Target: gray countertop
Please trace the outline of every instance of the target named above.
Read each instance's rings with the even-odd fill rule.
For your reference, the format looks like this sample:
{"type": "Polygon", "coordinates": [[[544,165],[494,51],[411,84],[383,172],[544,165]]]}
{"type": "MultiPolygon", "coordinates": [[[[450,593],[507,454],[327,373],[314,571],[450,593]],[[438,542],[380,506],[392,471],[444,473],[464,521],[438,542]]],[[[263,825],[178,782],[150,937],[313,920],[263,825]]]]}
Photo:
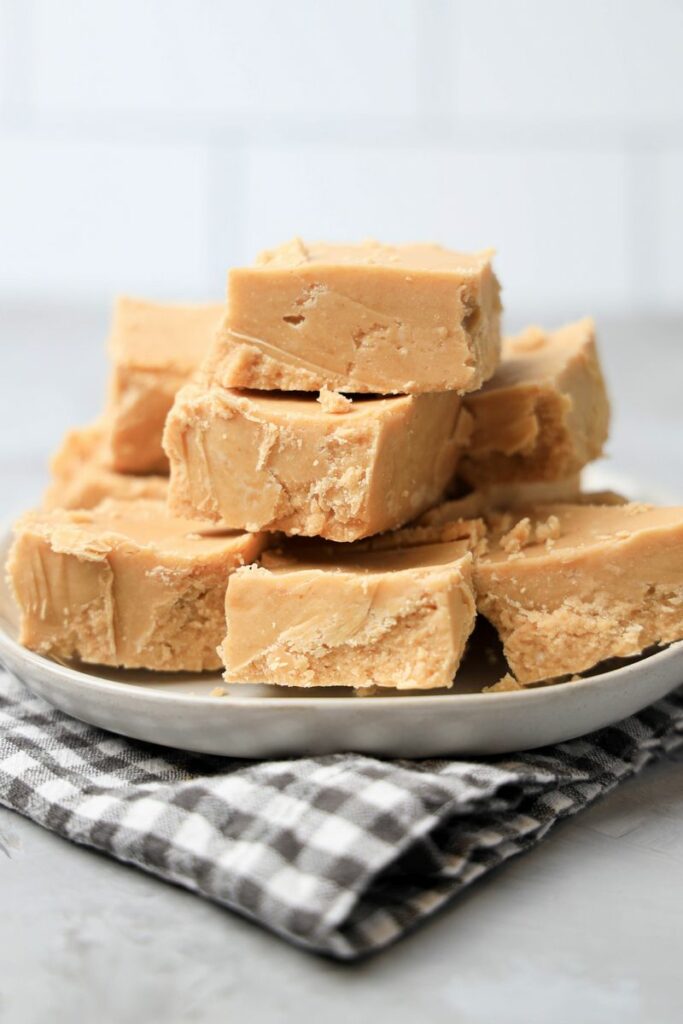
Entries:
{"type": "MultiPolygon", "coordinates": [[[[0,1022],[11,1024],[65,1024],[96,1019],[104,1024],[215,1022],[242,1017],[250,1022],[381,1020],[459,1024],[561,1024],[617,1021],[621,1024],[673,1024],[681,1019],[680,961],[683,908],[683,756],[654,766],[581,816],[558,827],[539,847],[501,868],[401,944],[356,966],[337,965],[296,950],[255,926],[188,893],[64,841],[11,813],[0,809],[0,1022]]],[[[2,514],[9,517],[35,500],[44,480],[44,458],[66,426],[94,415],[101,401],[103,312],[17,306],[6,310],[0,331],[4,367],[0,388],[0,459],[2,514]]],[[[611,450],[617,471],[681,499],[683,495],[682,323],[611,322],[603,325],[603,351],[617,405],[611,450]]]]}

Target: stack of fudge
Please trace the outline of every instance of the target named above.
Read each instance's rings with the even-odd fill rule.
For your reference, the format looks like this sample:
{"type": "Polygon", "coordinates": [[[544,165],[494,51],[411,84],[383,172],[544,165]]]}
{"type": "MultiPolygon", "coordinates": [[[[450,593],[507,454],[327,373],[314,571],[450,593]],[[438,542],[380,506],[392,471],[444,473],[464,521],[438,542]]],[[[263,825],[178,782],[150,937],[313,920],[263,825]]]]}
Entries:
{"type": "Polygon", "coordinates": [[[8,570],[21,615],[21,642],[48,657],[163,671],[223,669],[227,683],[423,690],[451,687],[479,613],[498,630],[510,671],[493,689],[513,689],[575,676],[613,657],[628,657],[683,637],[683,511],[630,503],[613,493],[582,493],[580,470],[601,455],[608,434],[609,405],[589,318],[549,332],[533,327],[501,343],[499,287],[488,252],[463,254],[432,245],[306,244],[298,239],[230,272],[227,306],[164,306],[124,299],[117,305],[110,343],[111,379],[105,413],[95,424],[69,433],[52,461],[53,479],[42,508],[19,521],[8,570]]]}

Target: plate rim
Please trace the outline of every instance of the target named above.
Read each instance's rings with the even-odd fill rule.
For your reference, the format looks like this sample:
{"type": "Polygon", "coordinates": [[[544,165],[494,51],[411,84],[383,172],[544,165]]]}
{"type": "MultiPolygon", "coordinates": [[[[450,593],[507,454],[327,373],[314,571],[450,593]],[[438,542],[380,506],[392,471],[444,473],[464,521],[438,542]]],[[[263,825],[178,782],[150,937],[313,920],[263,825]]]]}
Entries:
{"type": "MultiPolygon", "coordinates": [[[[195,695],[137,686],[133,683],[106,679],[48,658],[23,646],[0,625],[0,656],[8,651],[12,660],[17,659],[41,671],[55,674],[64,682],[78,684],[88,689],[120,697],[123,687],[127,698],[134,700],[155,700],[190,706],[201,704],[244,709],[248,705],[275,708],[279,707],[358,706],[367,704],[366,700],[351,703],[352,694],[326,697],[304,696],[293,698],[285,696],[255,696],[248,700],[237,698],[229,693],[223,696],[195,695]]],[[[531,702],[559,700],[569,691],[578,694],[642,670],[643,663],[668,661],[683,653],[683,640],[678,640],[648,655],[626,665],[582,679],[543,686],[508,691],[453,694],[410,693],[396,698],[384,706],[413,708],[425,704],[426,699],[431,705],[446,701],[449,708],[463,704],[470,707],[480,704],[492,707],[498,703],[508,703],[512,700],[531,702]]],[[[384,699],[375,700],[371,694],[368,699],[374,704],[385,704],[384,699]]]]}
{"type": "MultiPolygon", "coordinates": [[[[529,704],[562,699],[566,693],[578,694],[640,671],[644,663],[662,663],[674,658],[680,652],[683,656],[683,639],[671,643],[626,665],[577,680],[507,691],[467,693],[435,693],[425,690],[421,693],[396,694],[390,701],[370,695],[361,701],[355,700],[352,692],[342,696],[255,696],[249,699],[238,698],[229,693],[220,696],[180,693],[103,678],[92,673],[52,659],[27,648],[8,633],[0,622],[0,667],[12,673],[12,668],[5,664],[3,654],[38,670],[56,675],[64,683],[76,684],[89,690],[120,697],[123,689],[127,698],[136,701],[150,700],[190,707],[201,705],[228,708],[264,707],[271,708],[307,708],[343,706],[347,708],[371,704],[395,708],[414,708],[428,701],[431,707],[444,701],[449,708],[464,705],[471,708],[481,705],[488,707],[522,700],[529,704]]],[[[14,535],[14,522],[0,521],[0,551],[7,551],[2,560],[2,584],[9,590],[7,575],[7,559],[14,535]]],[[[117,670],[115,666],[100,666],[105,669],[117,670]]]]}

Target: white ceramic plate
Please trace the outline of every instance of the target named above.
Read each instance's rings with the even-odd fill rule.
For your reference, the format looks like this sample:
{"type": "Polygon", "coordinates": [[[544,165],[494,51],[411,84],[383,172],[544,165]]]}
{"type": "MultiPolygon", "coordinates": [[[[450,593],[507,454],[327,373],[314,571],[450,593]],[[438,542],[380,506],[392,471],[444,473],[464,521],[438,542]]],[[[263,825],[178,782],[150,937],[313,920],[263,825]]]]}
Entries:
{"type": "MultiPolygon", "coordinates": [[[[211,697],[211,691],[221,684],[220,674],[163,674],[57,663],[25,649],[17,643],[17,614],[3,572],[0,587],[0,659],[8,670],[51,704],[81,720],[136,739],[194,751],[237,757],[256,758],[355,751],[386,756],[414,757],[497,754],[543,746],[579,736],[624,718],[668,693],[683,680],[683,641],[580,681],[525,691],[489,694],[480,692],[506,671],[494,633],[485,624],[478,629],[453,690],[416,694],[394,694],[359,698],[342,690],[231,686],[227,696],[211,697]]],[[[11,538],[7,532],[0,537],[0,564],[4,565],[11,538]]]]}

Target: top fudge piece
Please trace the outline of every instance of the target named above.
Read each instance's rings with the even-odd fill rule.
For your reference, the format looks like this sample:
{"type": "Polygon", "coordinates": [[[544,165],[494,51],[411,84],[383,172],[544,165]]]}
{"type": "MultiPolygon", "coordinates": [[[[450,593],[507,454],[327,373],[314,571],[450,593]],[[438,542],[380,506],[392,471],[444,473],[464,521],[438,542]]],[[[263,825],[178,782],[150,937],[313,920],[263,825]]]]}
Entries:
{"type": "Polygon", "coordinates": [[[109,389],[108,418],[112,468],[120,472],[163,473],[168,471],[168,464],[161,445],[164,422],[179,388],[188,381],[206,354],[224,313],[224,305],[180,305],[160,304],[123,297],[116,304],[109,343],[112,371],[109,389]]]}
{"type": "Polygon", "coordinates": [[[123,474],[112,469],[106,436],[106,424],[100,420],[91,424],[68,431],[50,463],[52,481],[43,498],[43,508],[48,509],[86,509],[93,508],[106,498],[130,500],[137,499],[166,499],[169,478],[159,475],[145,475],[123,474]]]}
{"type": "Polygon", "coordinates": [[[498,361],[500,344],[500,288],[491,266],[491,252],[467,254],[450,251],[433,244],[383,245],[373,241],[352,245],[305,243],[298,239],[259,256],[254,266],[230,270],[228,314],[204,367],[208,382],[226,387],[314,391],[325,388],[339,391],[382,394],[445,391],[472,392],[493,374],[498,361]]]}
{"type": "Polygon", "coordinates": [[[493,378],[477,393],[466,398],[466,407],[473,418],[473,435],[469,449],[458,467],[459,475],[474,487],[520,481],[560,480],[570,476],[601,454],[608,433],[609,403],[596,351],[594,325],[591,319],[585,319],[549,333],[534,326],[503,344],[502,361],[493,378]]]}
{"type": "Polygon", "coordinates": [[[8,572],[21,615],[20,641],[41,654],[59,658],[77,657],[88,663],[168,671],[198,671],[217,668],[220,663],[216,650],[225,633],[224,602],[228,576],[236,568],[257,558],[265,546],[266,536],[231,532],[171,515],[162,501],[108,501],[89,511],[57,511],[27,514],[16,526],[16,537],[8,562],[8,572]]]}

